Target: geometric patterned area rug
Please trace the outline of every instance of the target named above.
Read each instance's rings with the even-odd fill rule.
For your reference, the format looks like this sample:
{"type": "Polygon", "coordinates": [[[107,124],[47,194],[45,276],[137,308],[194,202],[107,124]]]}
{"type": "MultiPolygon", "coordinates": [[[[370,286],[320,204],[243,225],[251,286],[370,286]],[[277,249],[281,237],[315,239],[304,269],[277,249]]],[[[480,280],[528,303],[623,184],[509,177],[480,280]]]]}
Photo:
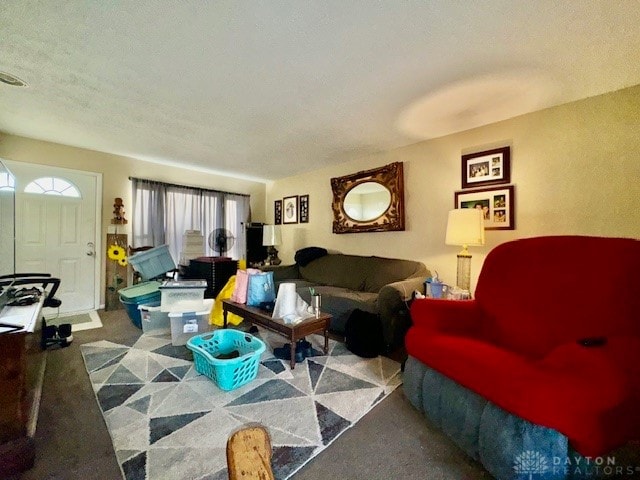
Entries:
{"type": "Polygon", "coordinates": [[[315,335],[306,337],[313,345],[315,355],[306,359],[291,370],[288,362],[273,357],[273,347],[282,346],[285,338],[261,329],[258,335],[268,346],[262,355],[257,378],[244,386],[228,392],[221,390],[208,377],[198,374],[193,367],[192,354],[186,347],[172,347],[170,336],[164,333],[155,335],[143,334],[132,347],[103,341],[82,345],[81,350],[90,379],[110,435],[125,480],[160,480],[164,479],[227,480],[226,443],[231,433],[244,425],[259,423],[268,428],[273,449],[272,466],[276,480],[286,480],[329,445],[401,384],[400,364],[385,357],[366,359],[354,355],[341,343],[330,340],[328,355],[324,355],[321,348],[323,337],[315,335]]]}

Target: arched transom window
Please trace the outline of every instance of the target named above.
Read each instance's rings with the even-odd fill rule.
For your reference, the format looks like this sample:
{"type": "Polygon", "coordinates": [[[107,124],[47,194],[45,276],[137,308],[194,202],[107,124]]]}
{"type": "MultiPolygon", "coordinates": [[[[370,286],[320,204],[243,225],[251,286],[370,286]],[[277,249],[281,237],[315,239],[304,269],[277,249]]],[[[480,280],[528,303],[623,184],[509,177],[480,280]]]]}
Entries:
{"type": "Polygon", "coordinates": [[[25,187],[24,192],[27,193],[31,193],[51,195],[56,195],[68,197],[75,197],[77,198],[81,197],[80,193],[76,186],[64,179],[55,177],[42,177],[31,182],[25,187]]]}
{"type": "Polygon", "coordinates": [[[10,191],[14,191],[15,187],[15,181],[13,176],[7,172],[0,172],[0,190],[10,191]]]}

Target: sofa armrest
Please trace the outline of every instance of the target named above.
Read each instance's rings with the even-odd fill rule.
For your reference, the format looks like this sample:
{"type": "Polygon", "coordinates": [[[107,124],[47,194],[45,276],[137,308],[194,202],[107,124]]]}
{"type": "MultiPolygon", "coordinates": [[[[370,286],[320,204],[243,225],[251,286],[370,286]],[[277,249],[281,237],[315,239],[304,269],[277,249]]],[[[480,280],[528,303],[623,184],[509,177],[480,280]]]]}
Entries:
{"type": "Polygon", "coordinates": [[[298,264],[293,264],[284,266],[277,265],[279,266],[270,265],[262,266],[261,270],[266,272],[271,270],[274,274],[274,282],[278,282],[292,279],[296,279],[300,278],[298,264]]]}
{"type": "Polygon", "coordinates": [[[424,282],[424,278],[420,277],[416,277],[388,284],[382,287],[378,293],[377,303],[377,307],[383,326],[383,333],[386,351],[391,351],[404,343],[404,336],[410,325],[409,306],[409,302],[415,290],[422,290],[424,282]]]}
{"type": "Polygon", "coordinates": [[[482,323],[482,315],[477,303],[475,300],[452,300],[427,298],[425,299],[418,299],[413,302],[411,306],[411,318],[414,326],[448,334],[471,335],[477,334],[481,331],[482,323]]]}
{"type": "Polygon", "coordinates": [[[382,287],[378,293],[378,311],[382,317],[388,317],[397,313],[401,309],[406,309],[408,312],[408,303],[411,298],[414,290],[422,290],[424,279],[420,278],[412,278],[388,284],[382,287]]]}

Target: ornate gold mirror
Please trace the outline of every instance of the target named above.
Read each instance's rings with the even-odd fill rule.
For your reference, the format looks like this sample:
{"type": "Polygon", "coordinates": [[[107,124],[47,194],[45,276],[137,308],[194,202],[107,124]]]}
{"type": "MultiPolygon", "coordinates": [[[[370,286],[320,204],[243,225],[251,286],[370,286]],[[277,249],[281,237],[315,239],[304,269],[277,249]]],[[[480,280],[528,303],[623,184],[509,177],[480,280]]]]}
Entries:
{"type": "Polygon", "coordinates": [[[393,231],[400,231],[405,229],[404,213],[404,198],[403,165],[400,161],[382,167],[341,177],[332,178],[331,183],[333,194],[332,208],[334,217],[333,228],[333,233],[347,233],[393,231]]]}

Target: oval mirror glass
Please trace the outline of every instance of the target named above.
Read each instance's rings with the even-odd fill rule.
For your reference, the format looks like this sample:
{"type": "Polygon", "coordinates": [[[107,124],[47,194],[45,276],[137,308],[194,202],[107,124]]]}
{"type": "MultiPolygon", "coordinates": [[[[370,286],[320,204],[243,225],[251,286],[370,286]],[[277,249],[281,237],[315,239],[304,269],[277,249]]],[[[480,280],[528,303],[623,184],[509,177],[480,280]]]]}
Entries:
{"type": "Polygon", "coordinates": [[[346,195],[344,199],[344,211],[351,219],[359,221],[370,221],[379,217],[386,212],[391,203],[391,193],[386,187],[379,183],[375,182],[364,182],[351,189],[346,195]]]}

